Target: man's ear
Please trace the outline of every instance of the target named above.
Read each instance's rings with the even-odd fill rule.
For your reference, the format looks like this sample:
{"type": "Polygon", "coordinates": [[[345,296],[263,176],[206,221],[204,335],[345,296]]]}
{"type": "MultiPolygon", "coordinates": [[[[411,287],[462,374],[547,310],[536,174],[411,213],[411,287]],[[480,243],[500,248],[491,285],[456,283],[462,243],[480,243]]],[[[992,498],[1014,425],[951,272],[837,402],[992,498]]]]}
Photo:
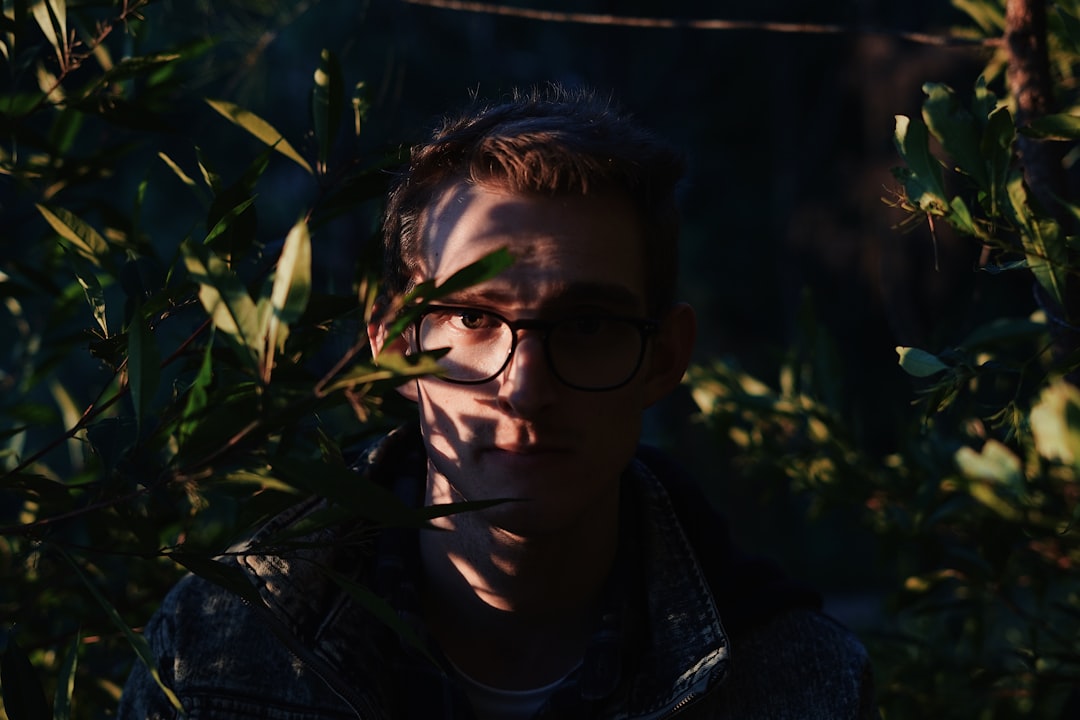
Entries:
{"type": "Polygon", "coordinates": [[[661,321],[658,330],[651,340],[650,352],[646,369],[645,392],[646,407],[652,405],[669,394],[680,384],[690,361],[696,338],[697,326],[695,313],[692,307],[685,303],[678,303],[672,307],[661,321]]]}
{"type": "MultiPolygon", "coordinates": [[[[402,335],[398,335],[389,339],[386,324],[380,321],[373,321],[367,324],[367,333],[374,362],[377,366],[379,356],[384,353],[407,354],[409,349],[408,340],[402,335]]],[[[414,402],[419,398],[415,380],[410,380],[396,388],[401,395],[414,402]]]]}

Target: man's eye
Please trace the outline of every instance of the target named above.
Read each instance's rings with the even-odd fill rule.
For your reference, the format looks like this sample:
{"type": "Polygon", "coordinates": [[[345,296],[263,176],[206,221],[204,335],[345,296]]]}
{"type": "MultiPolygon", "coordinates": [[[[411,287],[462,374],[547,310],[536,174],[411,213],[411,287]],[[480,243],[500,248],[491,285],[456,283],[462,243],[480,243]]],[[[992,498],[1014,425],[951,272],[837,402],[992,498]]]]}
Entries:
{"type": "Polygon", "coordinates": [[[487,314],[473,311],[460,311],[455,313],[454,318],[461,327],[471,330],[478,330],[492,327],[495,323],[487,314]]]}
{"type": "Polygon", "coordinates": [[[567,323],[567,329],[574,333],[582,335],[588,335],[597,333],[602,331],[608,323],[606,319],[598,316],[582,316],[570,319],[567,323]]]}

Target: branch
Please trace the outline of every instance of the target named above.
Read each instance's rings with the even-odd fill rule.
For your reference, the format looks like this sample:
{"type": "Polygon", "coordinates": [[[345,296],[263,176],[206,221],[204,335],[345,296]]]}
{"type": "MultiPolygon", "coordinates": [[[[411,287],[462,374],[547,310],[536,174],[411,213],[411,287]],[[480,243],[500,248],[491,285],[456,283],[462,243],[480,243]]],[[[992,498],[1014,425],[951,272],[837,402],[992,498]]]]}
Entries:
{"type": "Polygon", "coordinates": [[[939,46],[1000,46],[1003,40],[997,38],[973,39],[959,37],[827,24],[744,21],[714,19],[690,19],[658,18],[552,11],[513,7],[465,0],[402,0],[408,4],[462,12],[489,14],[551,22],[661,29],[683,29],[721,31],[741,30],[801,34],[870,35],[888,36],[919,44],[939,46]]]}

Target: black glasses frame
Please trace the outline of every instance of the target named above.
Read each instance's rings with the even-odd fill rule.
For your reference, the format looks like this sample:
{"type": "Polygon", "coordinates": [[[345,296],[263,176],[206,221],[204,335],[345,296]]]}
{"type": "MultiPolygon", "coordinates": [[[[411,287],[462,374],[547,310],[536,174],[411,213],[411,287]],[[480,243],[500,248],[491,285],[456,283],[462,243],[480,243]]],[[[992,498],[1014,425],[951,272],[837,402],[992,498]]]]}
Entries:
{"type": "Polygon", "coordinates": [[[483,313],[499,320],[511,329],[511,345],[504,360],[494,372],[485,378],[473,380],[463,380],[440,376],[436,376],[442,381],[463,385],[477,385],[489,382],[497,377],[505,370],[514,354],[519,340],[519,331],[524,330],[540,331],[545,355],[549,370],[555,378],[565,385],[573,389],[590,392],[600,392],[618,389],[629,383],[639,372],[647,349],[649,337],[657,331],[659,324],[655,321],[627,316],[610,315],[604,316],[610,319],[625,322],[635,327],[641,335],[641,344],[634,368],[625,379],[618,383],[600,387],[590,387],[577,385],[568,381],[559,374],[552,356],[550,338],[554,327],[576,318],[565,318],[557,320],[544,320],[532,318],[519,319],[512,321],[495,312],[474,307],[445,305],[431,305],[420,312],[412,324],[418,350],[422,352],[420,325],[427,315],[437,312],[455,311],[483,313]]]}

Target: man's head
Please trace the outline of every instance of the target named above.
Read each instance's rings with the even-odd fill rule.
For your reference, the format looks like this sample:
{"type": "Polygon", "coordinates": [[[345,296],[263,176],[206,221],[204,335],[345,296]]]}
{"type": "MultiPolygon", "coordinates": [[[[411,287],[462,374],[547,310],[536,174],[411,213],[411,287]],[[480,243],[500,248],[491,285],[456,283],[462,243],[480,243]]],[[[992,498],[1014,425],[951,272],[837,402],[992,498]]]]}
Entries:
{"type": "Polygon", "coordinates": [[[677,222],[672,190],[681,168],[676,154],[633,123],[588,96],[553,93],[515,97],[505,105],[486,106],[437,130],[434,140],[421,147],[391,196],[386,223],[389,294],[396,295],[428,279],[440,284],[460,270],[499,249],[508,249],[514,264],[495,277],[438,299],[400,338],[389,338],[385,322],[369,328],[375,348],[391,344],[410,352],[444,349],[442,377],[424,377],[401,387],[401,393],[417,402],[428,461],[429,502],[511,498],[529,502],[502,504],[483,512],[492,525],[524,535],[552,535],[586,527],[610,527],[617,505],[619,478],[634,454],[644,409],[671,391],[682,378],[695,335],[692,309],[672,302],[677,222]]]}
{"type": "Polygon", "coordinates": [[[622,196],[633,207],[641,237],[650,312],[659,313],[674,300],[679,222],[674,189],[683,172],[682,156],[606,101],[589,92],[548,87],[514,95],[500,104],[475,103],[459,116],[446,118],[427,142],[414,147],[410,162],[390,192],[384,226],[384,290],[393,297],[406,292],[417,279],[423,214],[442,191],[460,181],[510,193],[548,197],[607,194],[622,196]]]}

